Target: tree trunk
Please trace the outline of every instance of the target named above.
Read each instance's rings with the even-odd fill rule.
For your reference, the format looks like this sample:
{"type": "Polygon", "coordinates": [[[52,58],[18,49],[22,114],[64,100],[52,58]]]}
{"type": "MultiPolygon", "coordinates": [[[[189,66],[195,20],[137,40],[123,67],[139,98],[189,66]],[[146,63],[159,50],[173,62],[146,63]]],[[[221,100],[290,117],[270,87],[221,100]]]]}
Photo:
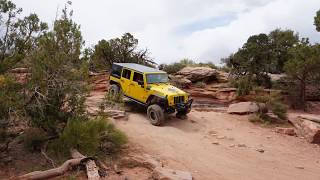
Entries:
{"type": "Polygon", "coordinates": [[[301,104],[304,110],[306,110],[305,107],[306,92],[306,86],[305,79],[303,79],[302,81],[301,79],[300,90],[300,94],[301,104]]]}

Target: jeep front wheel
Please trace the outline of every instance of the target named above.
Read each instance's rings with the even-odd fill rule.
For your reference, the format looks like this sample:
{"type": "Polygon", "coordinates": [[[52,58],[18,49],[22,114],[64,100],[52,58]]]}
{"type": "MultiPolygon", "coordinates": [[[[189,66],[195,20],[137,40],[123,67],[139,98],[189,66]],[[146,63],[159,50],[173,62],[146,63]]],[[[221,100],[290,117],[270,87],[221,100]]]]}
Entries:
{"type": "Polygon", "coordinates": [[[164,112],[164,111],[159,105],[155,104],[151,105],[150,105],[147,110],[147,115],[152,125],[159,126],[163,123],[165,117],[164,112]]]}

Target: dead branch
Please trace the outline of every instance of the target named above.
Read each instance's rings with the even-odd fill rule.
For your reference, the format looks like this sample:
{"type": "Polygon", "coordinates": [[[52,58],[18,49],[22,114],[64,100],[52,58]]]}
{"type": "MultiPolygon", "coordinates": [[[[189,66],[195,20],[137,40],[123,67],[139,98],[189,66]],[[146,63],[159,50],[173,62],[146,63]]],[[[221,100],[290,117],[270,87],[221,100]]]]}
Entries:
{"type": "Polygon", "coordinates": [[[43,171],[36,171],[17,177],[12,179],[23,180],[37,180],[46,179],[54,177],[63,175],[66,172],[73,167],[76,166],[80,165],[83,160],[87,158],[75,158],[77,159],[72,159],[68,160],[61,165],[61,166],[56,168],[43,171]]]}
{"type": "Polygon", "coordinates": [[[47,141],[41,149],[41,153],[48,162],[52,164],[51,165],[53,166],[54,169],[56,166],[56,164],[54,162],[46,153],[48,143],[47,141]]]}

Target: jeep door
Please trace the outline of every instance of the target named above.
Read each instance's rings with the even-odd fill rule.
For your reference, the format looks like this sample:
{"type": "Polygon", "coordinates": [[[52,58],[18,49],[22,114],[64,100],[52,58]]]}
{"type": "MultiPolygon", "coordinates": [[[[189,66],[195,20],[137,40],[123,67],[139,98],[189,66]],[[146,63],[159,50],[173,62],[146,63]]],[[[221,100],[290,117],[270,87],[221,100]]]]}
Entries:
{"type": "Polygon", "coordinates": [[[128,96],[132,96],[129,93],[129,86],[131,82],[131,77],[132,71],[128,69],[123,68],[121,78],[121,87],[124,94],[128,96]]]}
{"type": "Polygon", "coordinates": [[[131,98],[132,97],[139,101],[144,103],[145,102],[147,97],[146,98],[145,84],[144,77],[142,73],[134,72],[133,77],[133,79],[129,87],[129,94],[131,94],[131,98]]]}

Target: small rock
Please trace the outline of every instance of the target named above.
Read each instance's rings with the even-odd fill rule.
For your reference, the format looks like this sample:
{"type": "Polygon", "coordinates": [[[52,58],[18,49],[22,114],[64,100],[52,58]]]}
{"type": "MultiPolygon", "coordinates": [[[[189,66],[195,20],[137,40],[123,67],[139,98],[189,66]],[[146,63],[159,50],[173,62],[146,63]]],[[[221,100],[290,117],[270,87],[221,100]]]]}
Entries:
{"type": "Polygon", "coordinates": [[[265,137],[268,139],[269,139],[273,138],[270,136],[265,137]]]}
{"type": "Polygon", "coordinates": [[[303,169],[305,168],[301,166],[297,166],[295,168],[299,169],[303,169]]]}
{"type": "Polygon", "coordinates": [[[244,144],[238,144],[238,147],[248,147],[244,144]]]}
{"type": "Polygon", "coordinates": [[[228,136],[227,140],[233,141],[234,139],[235,138],[229,137],[228,136]]]}
{"type": "Polygon", "coordinates": [[[261,153],[264,153],[266,151],[263,149],[257,149],[255,150],[261,153]]]}
{"type": "Polygon", "coordinates": [[[225,136],[218,136],[217,139],[225,139],[227,137],[225,136]]]}
{"type": "Polygon", "coordinates": [[[218,142],[212,142],[212,144],[217,145],[221,144],[218,142]]]}
{"type": "Polygon", "coordinates": [[[235,147],[235,144],[233,144],[228,147],[235,147]]]}
{"type": "Polygon", "coordinates": [[[217,132],[212,130],[213,131],[209,131],[208,134],[212,136],[216,136],[217,134],[217,132]]]}

